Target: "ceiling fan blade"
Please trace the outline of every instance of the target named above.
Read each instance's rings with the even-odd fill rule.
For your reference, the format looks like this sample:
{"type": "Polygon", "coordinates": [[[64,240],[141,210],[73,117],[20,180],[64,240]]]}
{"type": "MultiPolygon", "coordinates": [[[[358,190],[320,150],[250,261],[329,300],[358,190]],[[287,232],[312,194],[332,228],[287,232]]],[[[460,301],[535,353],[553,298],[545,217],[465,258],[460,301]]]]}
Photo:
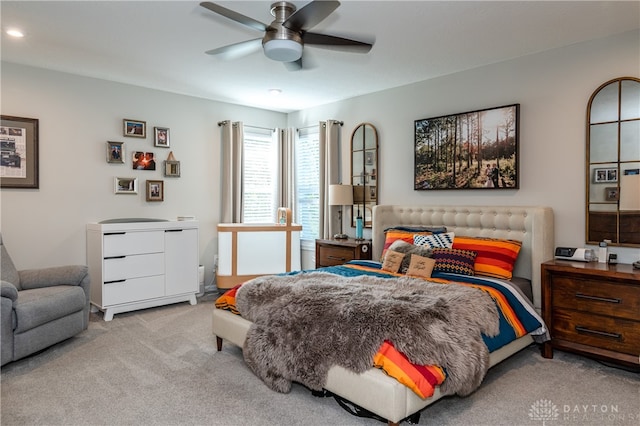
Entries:
{"type": "Polygon", "coordinates": [[[316,33],[307,33],[303,33],[303,40],[306,45],[313,45],[319,47],[333,48],[343,50],[360,53],[366,53],[370,51],[373,46],[373,44],[340,37],[316,33]]]}
{"type": "Polygon", "coordinates": [[[302,69],[303,67],[302,62],[302,58],[301,58],[296,61],[290,62],[283,62],[284,65],[287,70],[292,71],[297,71],[302,69]]]}
{"type": "Polygon", "coordinates": [[[262,38],[257,38],[233,44],[210,50],[209,50],[204,53],[211,55],[216,55],[226,60],[233,59],[245,56],[258,50],[262,47],[262,38]]]}
{"type": "Polygon", "coordinates": [[[201,2],[199,5],[213,12],[223,16],[244,25],[263,32],[267,31],[269,26],[261,22],[224,7],[211,2],[201,2]]]}
{"type": "Polygon", "coordinates": [[[294,31],[306,30],[312,28],[323,20],[335,10],[340,5],[340,1],[325,1],[315,0],[295,12],[287,19],[283,22],[283,26],[294,31]]]}

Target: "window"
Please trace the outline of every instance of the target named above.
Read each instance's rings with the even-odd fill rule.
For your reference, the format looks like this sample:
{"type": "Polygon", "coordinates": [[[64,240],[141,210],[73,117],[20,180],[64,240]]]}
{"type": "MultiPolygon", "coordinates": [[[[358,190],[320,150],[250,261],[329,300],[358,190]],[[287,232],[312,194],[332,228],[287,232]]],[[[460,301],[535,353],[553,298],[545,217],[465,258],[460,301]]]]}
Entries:
{"type": "Polygon", "coordinates": [[[301,239],[303,247],[307,248],[310,242],[315,243],[315,239],[319,238],[320,218],[319,196],[320,192],[320,159],[319,126],[312,127],[298,130],[298,136],[295,143],[295,179],[296,185],[295,222],[302,225],[301,239]]]}
{"type": "Polygon", "coordinates": [[[243,180],[242,184],[243,202],[243,223],[275,223],[275,218],[277,206],[278,182],[278,152],[276,138],[271,130],[245,126],[244,130],[243,161],[243,180]]]}

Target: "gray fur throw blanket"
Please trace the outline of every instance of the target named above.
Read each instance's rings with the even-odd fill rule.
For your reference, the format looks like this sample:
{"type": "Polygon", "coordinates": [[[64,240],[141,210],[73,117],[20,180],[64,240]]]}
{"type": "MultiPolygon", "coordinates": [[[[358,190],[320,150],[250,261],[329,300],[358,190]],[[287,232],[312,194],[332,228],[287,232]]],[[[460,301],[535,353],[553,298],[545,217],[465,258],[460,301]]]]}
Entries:
{"type": "Polygon", "coordinates": [[[481,337],[482,332],[491,338],[499,333],[499,318],[496,305],[490,296],[482,290],[461,285],[433,283],[419,279],[404,277],[389,279],[371,276],[345,277],[324,272],[308,272],[295,275],[259,277],[243,284],[236,294],[236,305],[242,317],[252,322],[243,349],[244,361],[268,387],[279,392],[289,392],[293,380],[315,390],[321,390],[326,382],[328,371],[334,364],[360,374],[373,366],[373,357],[387,339],[414,364],[439,365],[447,370],[448,377],[440,387],[444,394],[468,395],[480,385],[489,367],[489,352],[481,337]]]}

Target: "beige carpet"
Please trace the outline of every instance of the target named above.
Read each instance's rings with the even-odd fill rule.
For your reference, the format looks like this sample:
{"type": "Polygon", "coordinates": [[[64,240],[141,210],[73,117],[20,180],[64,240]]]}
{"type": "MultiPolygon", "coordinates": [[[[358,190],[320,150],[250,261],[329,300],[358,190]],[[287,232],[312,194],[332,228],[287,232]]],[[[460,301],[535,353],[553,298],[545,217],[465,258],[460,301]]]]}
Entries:
{"type": "MultiPolygon", "coordinates": [[[[181,304],[116,315],[112,322],[103,322],[101,314],[92,314],[89,329],[78,336],[33,356],[3,367],[1,377],[1,425],[375,425],[382,424],[375,420],[354,417],[339,407],[333,399],[314,397],[304,386],[294,385],[291,394],[278,394],[268,389],[245,367],[240,349],[229,345],[217,353],[211,330],[212,296],[204,296],[196,306],[181,304]]],[[[468,398],[446,398],[423,411],[419,424],[433,425],[640,425],[640,376],[636,373],[608,367],[586,358],[558,352],[553,360],[542,359],[535,345],[531,346],[490,370],[481,388],[468,398]]]]}

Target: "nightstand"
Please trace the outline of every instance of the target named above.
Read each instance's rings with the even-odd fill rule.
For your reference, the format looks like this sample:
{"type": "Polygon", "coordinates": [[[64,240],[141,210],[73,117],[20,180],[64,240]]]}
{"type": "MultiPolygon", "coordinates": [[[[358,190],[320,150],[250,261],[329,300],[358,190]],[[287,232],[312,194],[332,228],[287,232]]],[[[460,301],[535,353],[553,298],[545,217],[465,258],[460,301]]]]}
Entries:
{"type": "Polygon", "coordinates": [[[340,265],[351,260],[371,260],[371,240],[357,240],[349,238],[350,239],[316,239],[316,268],[330,266],[340,265]]]}
{"type": "Polygon", "coordinates": [[[552,260],[541,264],[542,280],[542,313],[551,335],[551,341],[543,343],[543,357],[552,358],[554,348],[635,367],[640,366],[640,271],[627,264],[608,264],[593,262],[587,263],[558,260],[552,260]]]}

